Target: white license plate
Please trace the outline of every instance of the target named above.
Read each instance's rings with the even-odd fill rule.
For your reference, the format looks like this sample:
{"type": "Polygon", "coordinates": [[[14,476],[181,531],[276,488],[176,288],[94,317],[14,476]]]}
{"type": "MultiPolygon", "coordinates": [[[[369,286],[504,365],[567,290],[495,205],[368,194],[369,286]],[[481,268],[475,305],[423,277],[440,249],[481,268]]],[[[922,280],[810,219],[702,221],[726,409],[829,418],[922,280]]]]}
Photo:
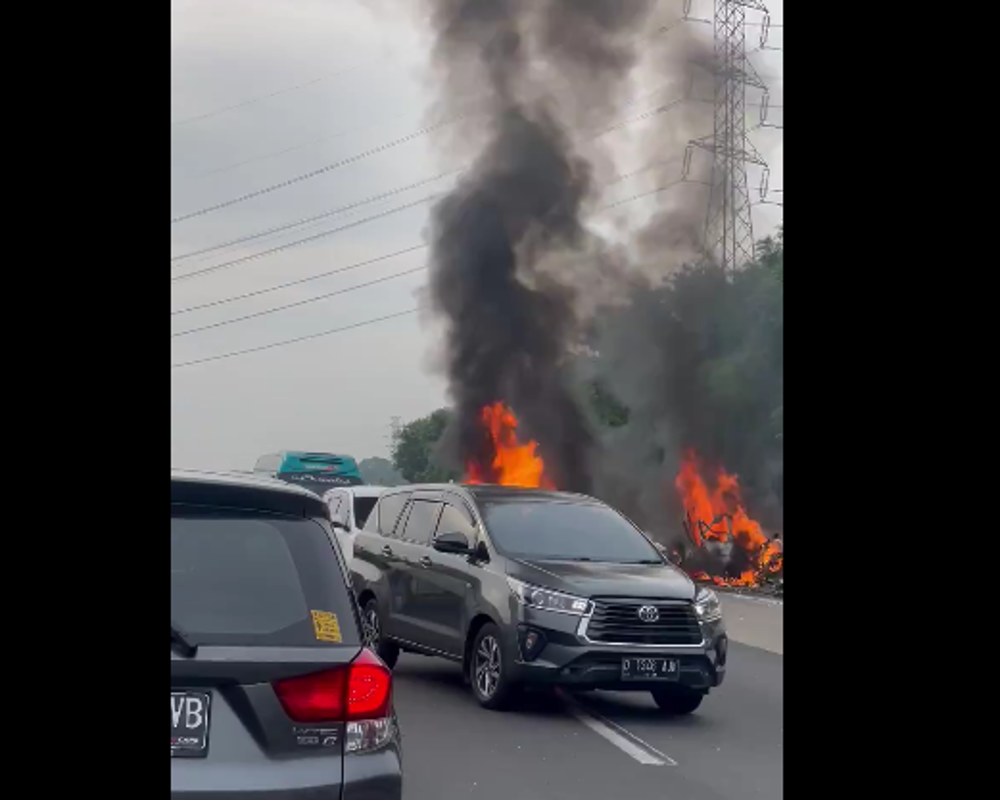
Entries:
{"type": "Polygon", "coordinates": [[[674,658],[652,657],[622,657],[621,676],[623,681],[645,681],[649,680],[658,681],[677,681],[680,673],[678,660],[674,658]]]}
{"type": "Polygon", "coordinates": [[[207,754],[209,725],[210,695],[204,692],[188,691],[171,691],[171,720],[172,724],[171,757],[204,758],[207,754]]]}

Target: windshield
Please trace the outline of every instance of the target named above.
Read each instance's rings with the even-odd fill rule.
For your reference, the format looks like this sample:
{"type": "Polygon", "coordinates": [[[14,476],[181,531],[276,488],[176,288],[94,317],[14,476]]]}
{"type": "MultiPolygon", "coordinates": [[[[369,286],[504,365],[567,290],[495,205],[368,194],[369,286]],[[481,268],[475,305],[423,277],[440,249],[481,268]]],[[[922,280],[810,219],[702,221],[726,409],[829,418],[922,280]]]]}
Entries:
{"type": "Polygon", "coordinates": [[[617,512],[606,506],[590,503],[504,501],[485,504],[484,515],[487,528],[495,546],[506,555],[531,559],[596,561],[619,563],[662,563],[662,558],[648,540],[617,512]]]}
{"type": "Polygon", "coordinates": [[[319,639],[314,624],[314,612],[335,615],[343,644],[359,643],[349,592],[325,528],[313,520],[236,512],[211,512],[175,507],[171,518],[171,620],[193,642],[204,644],[327,646],[331,639],[319,639]]]}

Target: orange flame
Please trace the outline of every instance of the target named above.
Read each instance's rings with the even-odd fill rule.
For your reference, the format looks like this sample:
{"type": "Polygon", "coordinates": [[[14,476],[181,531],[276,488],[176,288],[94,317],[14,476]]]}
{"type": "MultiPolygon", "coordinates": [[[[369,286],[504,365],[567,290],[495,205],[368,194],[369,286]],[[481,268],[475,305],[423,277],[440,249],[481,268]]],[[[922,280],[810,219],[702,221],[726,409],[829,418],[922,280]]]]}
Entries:
{"type": "Polygon", "coordinates": [[[709,575],[702,571],[696,571],[690,576],[696,580],[711,581],[720,586],[757,586],[765,573],[776,573],[782,569],[781,541],[769,539],[758,522],[750,517],[743,504],[737,477],[721,469],[717,472],[715,489],[710,491],[701,476],[699,459],[693,451],[687,451],[684,455],[675,483],[684,507],[688,532],[696,547],[702,547],[706,541],[728,542],[732,541],[750,556],[751,568],[743,570],[739,577],[722,577],[709,575]]]}
{"type": "Polygon", "coordinates": [[[467,463],[465,482],[471,484],[493,483],[501,485],[534,488],[555,489],[554,484],[546,474],[543,459],[535,453],[538,443],[532,440],[524,444],[518,442],[516,430],[518,426],[518,421],[512,410],[503,403],[498,401],[481,409],[481,418],[484,428],[488,431],[494,455],[491,462],[485,467],[472,459],[467,463]]]}

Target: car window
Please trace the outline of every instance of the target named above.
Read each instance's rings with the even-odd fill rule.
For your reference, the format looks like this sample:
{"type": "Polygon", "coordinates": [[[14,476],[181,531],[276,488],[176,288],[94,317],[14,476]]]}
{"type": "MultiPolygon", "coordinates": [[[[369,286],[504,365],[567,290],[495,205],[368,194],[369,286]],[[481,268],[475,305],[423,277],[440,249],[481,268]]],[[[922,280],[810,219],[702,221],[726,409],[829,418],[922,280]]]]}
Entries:
{"type": "Polygon", "coordinates": [[[378,499],[377,497],[362,497],[354,496],[353,507],[356,527],[360,528],[364,527],[378,499]]]}
{"type": "Polygon", "coordinates": [[[445,533],[463,533],[472,545],[477,541],[477,532],[466,514],[454,506],[446,503],[440,517],[435,536],[445,533]]]}
{"type": "Polygon", "coordinates": [[[516,557],[562,560],[596,561],[616,563],[663,562],[660,554],[645,537],[620,514],[608,506],[592,503],[504,501],[484,504],[484,521],[493,543],[502,553],[516,557]]]}
{"type": "Polygon", "coordinates": [[[401,492],[383,497],[378,505],[379,510],[378,517],[378,527],[379,533],[384,536],[392,536],[394,527],[399,516],[411,494],[405,492],[401,492]]]}
{"type": "Polygon", "coordinates": [[[312,612],[328,612],[336,616],[343,643],[356,645],[360,641],[350,597],[342,569],[330,541],[327,528],[316,520],[230,511],[215,511],[173,506],[171,522],[171,620],[200,643],[215,644],[307,646],[330,646],[328,642],[317,640],[312,612]]]}
{"type": "Polygon", "coordinates": [[[412,503],[401,538],[420,544],[429,544],[442,510],[442,502],[417,500],[412,503]]]}
{"type": "Polygon", "coordinates": [[[379,515],[378,506],[377,504],[369,515],[362,529],[367,533],[379,534],[379,515]]]}

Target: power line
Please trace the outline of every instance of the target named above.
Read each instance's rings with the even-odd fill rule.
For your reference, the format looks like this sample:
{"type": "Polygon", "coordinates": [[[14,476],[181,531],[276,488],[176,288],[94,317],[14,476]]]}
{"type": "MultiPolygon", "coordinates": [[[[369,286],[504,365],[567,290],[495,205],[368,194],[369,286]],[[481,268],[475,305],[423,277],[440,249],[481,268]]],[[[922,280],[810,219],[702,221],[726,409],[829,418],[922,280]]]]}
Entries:
{"type": "Polygon", "coordinates": [[[251,105],[288,93],[302,89],[349,73],[365,67],[377,66],[383,63],[383,57],[374,61],[356,65],[297,84],[227,106],[223,107],[191,117],[172,122],[170,127],[175,128],[213,117],[231,111],[251,105]]]}
{"type": "MultiPolygon", "coordinates": [[[[417,308],[376,318],[340,328],[281,341],[258,347],[241,350],[172,365],[171,369],[253,353],[337,333],[342,331],[377,323],[415,312],[417,308]]],[[[208,329],[220,327],[247,319],[254,318],[359,289],[371,285],[411,274],[427,268],[428,264],[358,285],[271,309],[267,309],[240,317],[192,329],[173,335],[172,338],[208,329]]],[[[684,181],[680,179],[648,192],[633,196],[604,207],[599,210],[604,210],[667,190],[684,181]]]]}
{"type": "Polygon", "coordinates": [[[418,267],[396,273],[359,284],[279,306],[266,309],[238,317],[188,329],[172,334],[171,339],[221,327],[291,309],[336,296],[344,294],[426,270],[427,264],[418,267]]]}
{"type": "MultiPolygon", "coordinates": [[[[287,282],[263,289],[241,294],[187,307],[171,312],[171,316],[175,316],[246,299],[270,293],[344,272],[364,267],[399,256],[427,248],[428,244],[418,244],[404,249],[373,258],[351,264],[321,273],[287,282]]],[[[597,188],[602,189],[659,166],[681,160],[679,156],[651,162],[643,167],[633,171],[619,175],[597,188]]],[[[597,209],[598,213],[659,192],[671,187],[673,183],[658,189],[618,201],[597,209]]],[[[359,224],[367,220],[361,220],[354,224],[359,224]]],[[[297,244],[293,242],[286,245],[290,246],[297,244]]]]}
{"type": "Polygon", "coordinates": [[[171,316],[175,316],[246,299],[269,293],[363,267],[399,256],[427,248],[428,244],[418,244],[398,251],[340,267],[315,275],[291,281],[271,287],[196,305],[190,306],[171,312],[171,316]]]}
{"type": "MultiPolygon", "coordinates": [[[[387,122],[409,116],[413,116],[412,112],[402,112],[387,117],[383,117],[370,122],[354,126],[329,134],[305,141],[282,149],[261,154],[233,163],[196,174],[193,178],[202,178],[231,171],[247,165],[283,155],[320,143],[379,126],[387,122]]],[[[484,98],[474,98],[463,105],[473,107],[484,98]]]]}
{"type": "Polygon", "coordinates": [[[219,244],[171,257],[171,262],[183,260],[214,251],[254,240],[272,234],[298,227],[332,216],[352,210],[371,203],[397,195],[456,173],[461,172],[464,168],[452,170],[374,195],[360,201],[335,208],[322,213],[241,237],[219,244]]]}
{"type": "Polygon", "coordinates": [[[171,225],[193,218],[211,213],[287,187],[349,165],[397,146],[414,140],[430,132],[451,124],[466,114],[458,117],[423,127],[407,135],[309,172],[240,196],[172,219],[171,225]]]}
{"type": "Polygon", "coordinates": [[[187,361],[171,365],[171,369],[181,368],[203,363],[225,359],[262,351],[332,335],[415,313],[419,310],[419,306],[407,310],[367,320],[357,323],[316,333],[276,342],[260,346],[187,361]]]}
{"type": "MultiPolygon", "coordinates": [[[[201,172],[193,177],[202,178],[210,175],[228,172],[243,166],[273,158],[326,141],[344,136],[351,133],[375,127],[387,121],[409,116],[408,111],[368,123],[348,128],[331,134],[308,140],[292,146],[262,154],[221,167],[201,172]]],[[[657,89],[642,93],[623,105],[625,107],[633,104],[643,97],[661,90],[666,86],[662,86],[657,89]]],[[[474,106],[488,98],[487,94],[469,101],[466,105],[474,106]]],[[[669,28],[665,25],[663,31],[669,28]]]]}
{"type": "MultiPolygon", "coordinates": [[[[393,280],[426,270],[429,265],[423,265],[369,281],[267,309],[233,318],[188,329],[172,334],[171,339],[209,330],[264,316],[355,291],[364,288],[393,280]]],[[[598,211],[604,211],[664,191],[683,181],[677,180],[664,186],[614,202],[603,207],[598,211]]],[[[655,163],[621,176],[614,181],[610,181],[606,186],[625,178],[641,173],[661,164],[679,160],[679,157],[655,163]]],[[[313,278],[303,279],[292,283],[300,283],[319,277],[314,275],[313,278]]],[[[217,301],[200,307],[222,304],[217,301]]],[[[251,295],[263,294],[266,290],[251,293],[251,295]]],[[[382,258],[383,260],[399,252],[382,258]]],[[[337,271],[345,271],[346,267],[337,271]]],[[[411,251],[418,248],[410,248],[411,251]]]]}
{"type": "MultiPolygon", "coordinates": [[[[312,171],[246,194],[172,219],[171,225],[226,208],[318,176],[380,153],[467,118],[481,115],[485,112],[464,112],[431,125],[425,126],[402,137],[312,171]]],[[[591,138],[597,138],[630,123],[668,110],[672,107],[669,103],[635,118],[592,134],[591,138]]],[[[664,84],[657,88],[640,94],[622,105],[628,107],[643,98],[664,90],[670,84],[664,84]]]]}
{"type": "MultiPolygon", "coordinates": [[[[398,207],[393,208],[334,229],[293,241],[253,254],[182,274],[171,278],[171,282],[186,280],[261,258],[306,243],[394,214],[423,203],[431,201],[442,194],[436,193],[398,207]]],[[[633,122],[645,119],[668,111],[688,99],[682,97],[590,135],[589,139],[597,138],[633,122]]],[[[323,217],[323,215],[317,217],[309,218],[253,234],[236,241],[245,241],[274,233],[275,231],[298,226],[323,217]]],[[[228,246],[231,242],[183,255],[185,258],[228,246]]],[[[450,171],[454,173],[461,173],[465,167],[450,171]]],[[[447,172],[438,177],[450,174],[447,172]]]]}
{"type": "Polygon", "coordinates": [[[211,273],[255,260],[356,227],[378,219],[386,217],[431,201],[444,193],[437,193],[352,222],[330,230],[299,239],[262,251],[182,274],[171,278],[171,282],[175,282],[203,276],[211,273]]]}

